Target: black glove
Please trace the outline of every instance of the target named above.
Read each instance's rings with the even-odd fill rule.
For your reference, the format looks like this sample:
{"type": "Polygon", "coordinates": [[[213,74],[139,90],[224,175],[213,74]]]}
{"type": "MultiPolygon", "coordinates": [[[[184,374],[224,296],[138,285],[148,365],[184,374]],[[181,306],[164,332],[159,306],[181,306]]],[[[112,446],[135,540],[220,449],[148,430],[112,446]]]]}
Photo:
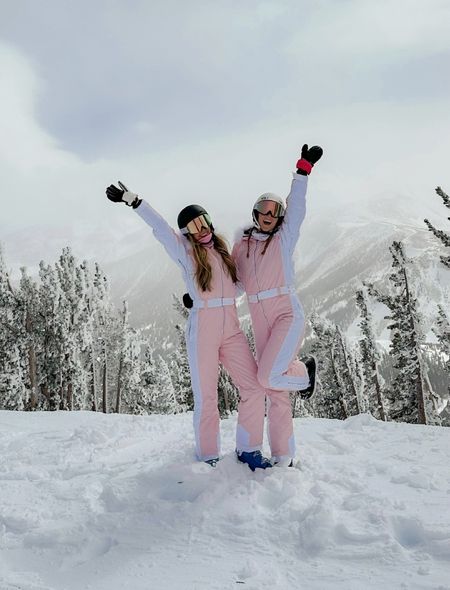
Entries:
{"type": "Polygon", "coordinates": [[[112,184],[106,190],[106,194],[108,199],[114,202],[121,202],[124,191],[112,184]]]}
{"type": "MultiPolygon", "coordinates": [[[[123,202],[130,206],[134,208],[138,207],[142,200],[134,193],[130,191],[119,188],[114,185],[110,185],[106,190],[106,194],[108,199],[114,202],[123,202]]],[[[119,180],[119,185],[126,189],[125,185],[123,185],[119,180]]]]}
{"type": "Polygon", "coordinates": [[[193,306],[193,301],[189,294],[190,293],[184,293],[182,299],[184,305],[187,309],[191,309],[193,306]]]}
{"type": "Polygon", "coordinates": [[[303,175],[309,175],[315,163],[322,157],[323,153],[323,149],[319,146],[314,146],[308,149],[308,144],[304,144],[302,148],[301,154],[301,158],[297,161],[297,173],[303,175]]]}

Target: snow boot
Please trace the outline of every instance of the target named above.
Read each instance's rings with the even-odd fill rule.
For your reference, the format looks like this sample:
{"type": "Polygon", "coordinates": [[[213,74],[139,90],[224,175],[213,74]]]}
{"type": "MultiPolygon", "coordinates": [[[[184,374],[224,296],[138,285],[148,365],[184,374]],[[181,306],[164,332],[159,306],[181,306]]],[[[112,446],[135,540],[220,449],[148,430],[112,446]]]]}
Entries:
{"type": "Polygon", "coordinates": [[[238,460],[243,463],[247,464],[252,471],[258,468],[263,469],[271,468],[272,464],[269,459],[268,459],[262,455],[261,451],[257,450],[252,452],[240,452],[236,451],[238,460]]]}
{"type": "Polygon", "coordinates": [[[216,467],[217,463],[219,460],[219,458],[213,458],[205,461],[204,462],[212,467],[216,467]]]}
{"type": "Polygon", "coordinates": [[[310,382],[310,385],[305,389],[299,391],[300,397],[303,400],[307,400],[311,398],[315,391],[316,381],[316,371],[317,365],[316,360],[314,356],[310,356],[305,359],[302,359],[307,369],[310,382]]]}
{"type": "Polygon", "coordinates": [[[293,467],[294,465],[294,460],[291,458],[284,458],[282,459],[272,458],[272,464],[273,466],[278,465],[282,467],[293,467]]]}

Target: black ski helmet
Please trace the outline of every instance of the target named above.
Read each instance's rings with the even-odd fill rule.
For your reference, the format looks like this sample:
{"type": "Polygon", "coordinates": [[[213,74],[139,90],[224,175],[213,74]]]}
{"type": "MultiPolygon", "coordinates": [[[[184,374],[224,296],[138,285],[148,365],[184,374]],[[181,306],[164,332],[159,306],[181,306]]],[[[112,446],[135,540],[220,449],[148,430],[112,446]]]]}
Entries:
{"type": "Polygon", "coordinates": [[[210,221],[209,215],[205,209],[199,205],[193,204],[187,206],[181,210],[178,216],[177,220],[178,226],[181,231],[186,228],[187,224],[194,219],[200,216],[200,215],[204,215],[209,224],[211,231],[214,231],[214,227],[210,221]]]}

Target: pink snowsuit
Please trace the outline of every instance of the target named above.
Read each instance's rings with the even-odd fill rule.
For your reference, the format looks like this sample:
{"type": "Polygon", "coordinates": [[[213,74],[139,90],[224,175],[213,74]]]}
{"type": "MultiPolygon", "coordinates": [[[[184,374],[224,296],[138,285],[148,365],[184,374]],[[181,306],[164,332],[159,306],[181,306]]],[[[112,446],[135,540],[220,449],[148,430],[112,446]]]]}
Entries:
{"type": "Polygon", "coordinates": [[[257,381],[257,367],[246,338],[240,327],[235,304],[237,289],[227,272],[220,255],[214,248],[207,248],[208,261],[212,269],[211,291],[200,291],[195,279],[196,264],[192,254],[192,246],[187,238],[175,232],[167,223],[145,200],[136,209],[137,214],[152,228],[155,236],[162,244],[170,256],[181,268],[188,292],[194,302],[186,327],[186,340],[194,399],[194,428],[198,460],[206,461],[220,456],[220,434],[217,390],[219,362],[227,369],[240,394],[236,446],[237,451],[253,451],[262,449],[265,408],[265,390],[257,381]]]}
{"type": "Polygon", "coordinates": [[[264,255],[261,255],[269,235],[254,230],[249,238],[246,232],[234,246],[233,255],[237,265],[239,279],[243,286],[247,295],[254,333],[258,367],[258,381],[265,387],[268,398],[268,435],[273,459],[278,460],[295,457],[295,442],[293,432],[292,412],[289,392],[306,388],[310,384],[306,366],[296,358],[304,336],[304,312],[294,289],[294,273],[293,252],[299,237],[300,228],[306,213],[305,197],[308,177],[294,173],[290,194],[287,198],[287,206],[284,219],[280,228],[273,236],[264,255]]]}

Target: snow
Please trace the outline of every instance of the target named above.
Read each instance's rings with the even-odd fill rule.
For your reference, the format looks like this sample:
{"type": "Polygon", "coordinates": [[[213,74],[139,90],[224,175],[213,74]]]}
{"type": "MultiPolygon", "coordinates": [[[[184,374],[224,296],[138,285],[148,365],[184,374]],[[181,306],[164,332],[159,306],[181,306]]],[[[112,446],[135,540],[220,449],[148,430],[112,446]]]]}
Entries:
{"type": "Polygon", "coordinates": [[[119,416],[85,412],[27,413],[1,411],[0,420],[0,590],[124,590],[157,590],[294,589],[450,589],[450,469],[450,430],[442,428],[379,422],[365,414],[343,421],[298,418],[295,422],[299,461],[295,468],[279,467],[254,473],[233,458],[235,417],[221,422],[224,456],[215,470],[193,459],[192,415],[119,416]]]}

